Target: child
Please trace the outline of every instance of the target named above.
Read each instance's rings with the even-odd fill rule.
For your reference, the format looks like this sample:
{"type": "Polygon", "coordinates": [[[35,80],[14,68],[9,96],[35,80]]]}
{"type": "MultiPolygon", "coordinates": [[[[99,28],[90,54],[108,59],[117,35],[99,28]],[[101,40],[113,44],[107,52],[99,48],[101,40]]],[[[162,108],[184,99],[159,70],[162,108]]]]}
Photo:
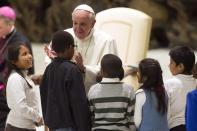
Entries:
{"type": "Polygon", "coordinates": [[[51,129],[58,131],[91,131],[90,112],[88,105],[88,103],[85,92],[85,88],[83,82],[83,78],[81,73],[77,65],[71,62],[74,52],[74,46],[75,48],[74,41],[72,35],[65,31],[58,31],[53,35],[52,42],[52,49],[56,52],[57,56],[53,60],[47,67],[44,73],[42,82],[40,87],[42,108],[44,119],[45,124],[51,129]]]}
{"type": "Polygon", "coordinates": [[[170,129],[170,131],[185,131],[185,111],[186,101],[186,97],[188,93],[196,88],[196,81],[192,74],[192,70],[195,63],[195,55],[194,53],[189,47],[185,46],[178,46],[174,48],[169,52],[170,58],[170,62],[169,67],[171,72],[173,76],[175,77],[170,79],[165,82],[165,87],[169,97],[169,101],[168,118],[168,122],[170,129]]]}
{"type": "Polygon", "coordinates": [[[103,57],[101,61],[101,73],[102,77],[103,77],[101,82],[92,86],[88,94],[88,98],[90,103],[90,107],[92,112],[92,131],[114,130],[127,131],[133,131],[134,129],[133,119],[134,103],[135,99],[134,101],[135,96],[134,93],[133,88],[119,81],[123,78],[124,74],[124,73],[121,60],[116,56],[112,54],[108,54],[104,56],[103,57]]]}
{"type": "Polygon", "coordinates": [[[7,102],[10,109],[11,109],[8,115],[6,125],[5,131],[36,131],[35,127],[36,127],[37,124],[39,126],[43,124],[43,122],[40,111],[39,110],[39,95],[33,82],[27,75],[27,73],[28,69],[32,67],[32,56],[27,46],[26,45],[19,42],[19,43],[12,44],[8,49],[8,61],[9,77],[7,83],[6,90],[7,96],[7,102]]]}
{"type": "Polygon", "coordinates": [[[135,108],[134,119],[136,126],[138,129],[138,131],[169,131],[167,121],[167,94],[163,85],[162,71],[160,65],[158,61],[151,58],[146,58],[139,62],[138,81],[140,83],[142,83],[141,88],[137,90],[136,95],[136,101],[135,108]]]}

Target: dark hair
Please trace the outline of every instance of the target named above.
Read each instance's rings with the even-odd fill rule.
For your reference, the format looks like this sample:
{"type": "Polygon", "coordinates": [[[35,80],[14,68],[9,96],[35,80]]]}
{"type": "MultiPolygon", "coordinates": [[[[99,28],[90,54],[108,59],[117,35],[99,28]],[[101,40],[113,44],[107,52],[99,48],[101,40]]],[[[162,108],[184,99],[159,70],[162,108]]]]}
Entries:
{"type": "Polygon", "coordinates": [[[141,60],[139,64],[139,72],[141,76],[140,80],[143,84],[140,88],[149,90],[155,92],[158,103],[158,108],[157,106],[158,111],[162,113],[163,114],[168,111],[167,110],[166,95],[166,94],[163,83],[162,72],[161,66],[160,65],[158,61],[154,59],[150,58],[146,58],[142,60],[141,60]]]}
{"type": "Polygon", "coordinates": [[[111,54],[107,54],[105,55],[104,55],[101,61],[101,69],[105,74],[106,72],[107,77],[110,78],[119,78],[121,81],[124,76],[124,71],[122,66],[122,62],[120,58],[118,56],[111,54]]]}
{"type": "Polygon", "coordinates": [[[21,46],[24,46],[28,48],[29,49],[27,45],[21,42],[18,42],[14,43],[9,46],[8,47],[7,61],[8,71],[9,76],[12,70],[14,70],[21,76],[22,76],[27,83],[27,84],[31,89],[32,87],[29,83],[25,78],[25,77],[21,71],[21,69],[19,69],[15,64],[14,66],[13,61],[17,61],[19,57],[21,46]]]}
{"type": "Polygon", "coordinates": [[[65,50],[65,48],[70,48],[70,46],[74,46],[74,40],[71,34],[65,31],[58,31],[53,34],[52,43],[52,48],[55,52],[59,53],[63,53],[65,50]]]}
{"type": "Polygon", "coordinates": [[[193,67],[195,63],[195,55],[192,49],[186,46],[176,46],[176,47],[170,50],[169,54],[171,58],[176,64],[177,65],[178,65],[182,63],[184,65],[184,69],[183,74],[191,74],[192,72],[193,67]]]}

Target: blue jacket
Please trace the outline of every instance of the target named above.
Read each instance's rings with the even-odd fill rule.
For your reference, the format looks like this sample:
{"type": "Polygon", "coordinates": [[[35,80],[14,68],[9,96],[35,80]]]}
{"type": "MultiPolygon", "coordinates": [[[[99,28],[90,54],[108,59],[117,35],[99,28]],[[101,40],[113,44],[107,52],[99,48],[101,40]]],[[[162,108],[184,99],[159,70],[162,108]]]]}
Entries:
{"type": "Polygon", "coordinates": [[[195,90],[193,91],[189,93],[188,93],[187,97],[186,106],[186,112],[185,117],[186,127],[187,131],[197,131],[197,90],[195,90]]]}

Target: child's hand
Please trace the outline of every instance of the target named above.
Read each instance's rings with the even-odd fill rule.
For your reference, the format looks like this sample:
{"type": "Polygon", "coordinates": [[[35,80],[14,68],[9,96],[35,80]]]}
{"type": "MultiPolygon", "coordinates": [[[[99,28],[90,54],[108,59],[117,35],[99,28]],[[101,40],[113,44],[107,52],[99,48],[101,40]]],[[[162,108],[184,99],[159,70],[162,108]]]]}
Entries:
{"type": "Polygon", "coordinates": [[[44,125],[44,122],[42,117],[41,116],[38,122],[35,122],[35,125],[39,127],[40,126],[44,125]]]}
{"type": "Polygon", "coordinates": [[[132,76],[136,76],[138,71],[137,67],[129,66],[128,66],[124,68],[124,75],[125,73],[124,77],[131,75],[132,76]]]}
{"type": "Polygon", "coordinates": [[[41,84],[43,75],[31,75],[30,77],[32,81],[33,81],[35,85],[40,85],[41,84]]]}

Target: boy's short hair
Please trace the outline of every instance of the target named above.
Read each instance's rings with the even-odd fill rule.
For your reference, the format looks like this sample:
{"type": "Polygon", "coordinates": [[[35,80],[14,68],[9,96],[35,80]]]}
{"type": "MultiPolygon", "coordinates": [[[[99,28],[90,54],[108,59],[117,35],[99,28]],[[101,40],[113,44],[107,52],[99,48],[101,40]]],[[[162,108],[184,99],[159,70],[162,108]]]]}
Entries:
{"type": "Polygon", "coordinates": [[[122,62],[120,58],[118,56],[111,54],[107,54],[105,55],[104,55],[101,61],[101,69],[104,70],[102,71],[106,73],[108,78],[119,78],[121,81],[124,76],[124,71],[122,66],[122,62]]]}
{"type": "Polygon", "coordinates": [[[194,51],[190,48],[186,46],[176,46],[176,47],[170,50],[169,54],[171,58],[176,64],[177,65],[178,65],[182,63],[184,66],[184,70],[183,72],[187,73],[191,73],[192,70],[195,63],[195,56],[194,51]]]}
{"type": "Polygon", "coordinates": [[[72,45],[74,48],[74,40],[71,34],[65,31],[58,31],[53,34],[52,43],[52,48],[56,53],[60,53],[64,52],[66,48],[70,48],[72,45]]]}

